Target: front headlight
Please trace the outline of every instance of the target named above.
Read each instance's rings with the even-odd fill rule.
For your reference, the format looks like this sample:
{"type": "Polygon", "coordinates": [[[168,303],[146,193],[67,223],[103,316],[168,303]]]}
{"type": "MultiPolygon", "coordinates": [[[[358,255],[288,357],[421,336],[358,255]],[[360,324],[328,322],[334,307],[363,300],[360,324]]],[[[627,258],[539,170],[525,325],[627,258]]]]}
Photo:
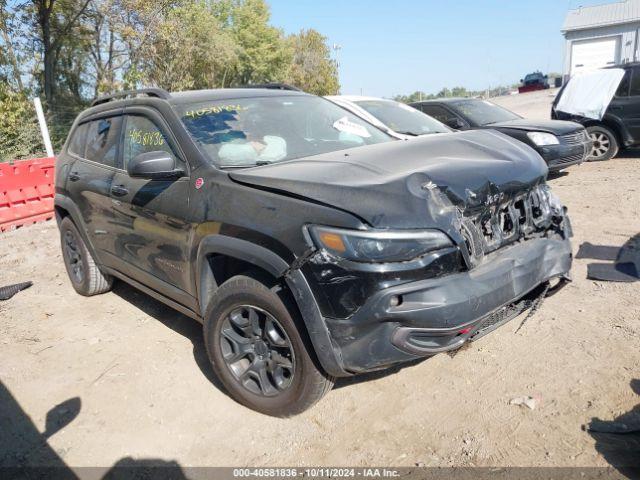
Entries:
{"type": "Polygon", "coordinates": [[[404,231],[360,231],[317,226],[310,226],[309,231],[314,242],[318,247],[325,250],[334,255],[348,260],[360,262],[398,262],[411,260],[434,250],[454,246],[447,235],[438,230],[404,231]]]}
{"type": "Polygon", "coordinates": [[[538,146],[555,145],[559,144],[558,138],[554,135],[549,133],[541,132],[531,132],[526,134],[532,142],[538,146]]]}

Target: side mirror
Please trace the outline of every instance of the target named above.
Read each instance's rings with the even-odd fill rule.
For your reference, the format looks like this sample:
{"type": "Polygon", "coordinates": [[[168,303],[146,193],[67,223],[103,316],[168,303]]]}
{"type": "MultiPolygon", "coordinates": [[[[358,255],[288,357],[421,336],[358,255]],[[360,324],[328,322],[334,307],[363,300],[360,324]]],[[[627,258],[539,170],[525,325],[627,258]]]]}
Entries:
{"type": "Polygon", "coordinates": [[[524,80],[522,79],[520,79],[520,83],[524,83],[524,80]]]}
{"type": "Polygon", "coordinates": [[[448,119],[445,123],[445,125],[446,125],[453,129],[458,130],[462,129],[466,127],[465,123],[460,119],[456,117],[448,119]]]}
{"type": "Polygon", "coordinates": [[[174,158],[166,152],[162,151],[153,151],[140,154],[130,160],[127,166],[127,172],[131,178],[164,179],[177,178],[184,176],[184,170],[176,168],[176,163],[174,158]]]}

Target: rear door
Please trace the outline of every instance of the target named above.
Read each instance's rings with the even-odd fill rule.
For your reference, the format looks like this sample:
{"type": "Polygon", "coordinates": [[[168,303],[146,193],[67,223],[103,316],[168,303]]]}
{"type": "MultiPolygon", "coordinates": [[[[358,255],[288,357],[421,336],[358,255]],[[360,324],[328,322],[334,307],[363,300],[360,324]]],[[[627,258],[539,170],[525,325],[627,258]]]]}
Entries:
{"type": "Polygon", "coordinates": [[[614,118],[620,121],[627,132],[632,138],[635,144],[640,143],[640,67],[634,67],[627,70],[619,87],[607,110],[606,115],[614,118]]]}
{"type": "Polygon", "coordinates": [[[114,254],[121,262],[120,270],[127,275],[143,283],[191,308],[193,307],[190,253],[192,242],[192,225],[188,220],[190,183],[188,176],[189,170],[185,158],[166,123],[155,110],[144,107],[132,107],[126,109],[122,140],[122,169],[116,172],[112,183],[111,192],[117,235],[114,254]],[[154,180],[129,177],[126,171],[128,162],[137,155],[153,151],[163,151],[173,156],[178,167],[183,169],[187,175],[179,179],[154,180]]]}
{"type": "Polygon", "coordinates": [[[66,186],[70,196],[78,207],[83,219],[88,237],[95,249],[101,263],[110,264],[102,252],[110,250],[113,243],[111,189],[113,179],[119,167],[119,157],[118,148],[121,131],[122,118],[117,111],[99,117],[95,117],[77,126],[67,151],[74,161],[69,170],[66,186]]]}

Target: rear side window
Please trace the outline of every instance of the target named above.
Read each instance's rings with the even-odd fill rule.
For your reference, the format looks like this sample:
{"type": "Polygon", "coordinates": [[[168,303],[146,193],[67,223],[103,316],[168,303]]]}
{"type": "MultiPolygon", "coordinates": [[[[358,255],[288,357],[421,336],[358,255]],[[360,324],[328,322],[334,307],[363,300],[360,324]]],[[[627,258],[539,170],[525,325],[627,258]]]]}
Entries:
{"type": "MultiPolygon", "coordinates": [[[[631,74],[631,70],[626,70],[624,75],[621,81],[615,94],[615,96],[620,97],[628,97],[629,93],[631,74]]],[[[640,78],[636,78],[636,81],[640,81],[640,78]]],[[[640,77],[639,75],[633,75],[636,77],[640,77]]]]}
{"type": "Polygon", "coordinates": [[[88,125],[87,141],[85,158],[89,160],[109,166],[119,168],[118,153],[118,147],[120,136],[120,132],[122,121],[122,117],[112,117],[92,121],[88,125]]]}
{"type": "Polygon", "coordinates": [[[177,157],[168,142],[166,137],[156,124],[146,117],[129,115],[127,117],[124,138],[123,158],[125,170],[129,161],[138,155],[144,153],[158,151],[162,151],[168,153],[177,161],[177,157]]]}
{"type": "MultiPolygon", "coordinates": [[[[629,94],[631,96],[640,96],[640,68],[634,68],[633,73],[631,77],[630,89],[629,94]]],[[[623,79],[623,83],[625,78],[629,78],[628,77],[631,71],[627,71],[623,79]]]]}
{"type": "Polygon", "coordinates": [[[76,129],[72,132],[71,137],[69,142],[68,151],[83,158],[85,152],[87,124],[83,124],[76,127],[76,129]]]}

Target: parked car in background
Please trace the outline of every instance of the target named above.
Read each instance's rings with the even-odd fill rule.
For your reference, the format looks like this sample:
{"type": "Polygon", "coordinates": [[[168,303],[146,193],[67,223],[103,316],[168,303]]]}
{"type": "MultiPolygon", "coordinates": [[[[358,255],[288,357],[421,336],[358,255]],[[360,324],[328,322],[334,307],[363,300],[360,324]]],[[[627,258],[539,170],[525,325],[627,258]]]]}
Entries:
{"type": "Polygon", "coordinates": [[[559,171],[569,166],[582,163],[591,151],[591,142],[584,127],[578,123],[554,120],[540,121],[525,119],[506,109],[486,100],[463,98],[444,98],[413,103],[410,105],[435,118],[446,125],[457,130],[480,129],[494,129],[519,140],[534,148],[545,160],[550,171],[559,171]]]}
{"type": "MultiPolygon", "coordinates": [[[[557,107],[572,79],[563,87],[556,97],[552,105],[551,118],[559,120],[568,120],[582,124],[587,130],[593,145],[589,158],[590,160],[601,161],[608,160],[616,156],[621,149],[640,146],[640,63],[630,63],[604,69],[610,71],[622,69],[624,73],[615,92],[601,118],[592,118],[560,111],[557,107]]],[[[594,92],[585,92],[586,97],[591,97],[594,92]]]]}
{"type": "Polygon", "coordinates": [[[520,81],[522,84],[518,89],[518,93],[525,93],[538,90],[549,89],[550,87],[547,75],[543,75],[540,71],[537,71],[526,75],[525,78],[520,81]]]}
{"type": "Polygon", "coordinates": [[[89,296],[109,291],[116,277],[204,324],[204,343],[212,368],[231,396],[246,406],[270,415],[289,416],[309,408],[332,388],[336,376],[349,376],[453,350],[495,329],[528,309],[569,275],[572,261],[571,226],[565,209],[546,183],[547,168],[537,153],[497,131],[471,131],[448,135],[429,135],[401,142],[330,101],[297,91],[247,88],[170,93],[156,88],[101,97],[78,116],[56,161],[55,210],[61,236],[62,256],[72,285],[79,294],[89,296]]]}
{"type": "Polygon", "coordinates": [[[453,131],[437,120],[410,106],[393,100],[365,96],[343,95],[341,96],[329,96],[325,97],[369,122],[377,126],[396,138],[405,139],[411,137],[439,133],[445,133],[453,131]]]}

